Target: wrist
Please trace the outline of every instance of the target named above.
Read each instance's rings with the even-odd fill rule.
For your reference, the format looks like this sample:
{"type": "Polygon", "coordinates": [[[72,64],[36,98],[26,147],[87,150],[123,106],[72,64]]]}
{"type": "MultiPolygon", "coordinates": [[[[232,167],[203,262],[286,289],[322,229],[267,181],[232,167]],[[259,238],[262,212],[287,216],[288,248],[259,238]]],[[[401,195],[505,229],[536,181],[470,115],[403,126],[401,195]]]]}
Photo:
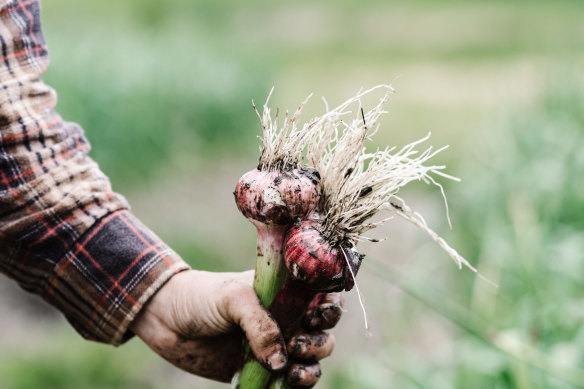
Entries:
{"type": "Polygon", "coordinates": [[[151,298],[139,314],[131,325],[130,328],[138,337],[155,350],[176,342],[177,336],[170,326],[171,321],[170,319],[173,302],[172,298],[175,293],[176,286],[184,275],[193,270],[188,270],[175,275],[166,282],[151,298]]]}

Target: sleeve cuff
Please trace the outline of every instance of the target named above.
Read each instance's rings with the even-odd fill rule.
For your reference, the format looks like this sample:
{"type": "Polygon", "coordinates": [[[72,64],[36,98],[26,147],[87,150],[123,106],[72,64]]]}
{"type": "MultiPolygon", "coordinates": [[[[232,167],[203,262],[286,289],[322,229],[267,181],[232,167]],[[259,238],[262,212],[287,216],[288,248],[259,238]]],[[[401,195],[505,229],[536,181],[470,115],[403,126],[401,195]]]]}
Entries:
{"type": "Polygon", "coordinates": [[[127,329],[147,302],[173,275],[190,268],[185,262],[127,210],[119,210],[103,218],[85,233],[56,265],[54,272],[45,292],[45,299],[64,313],[67,319],[82,336],[87,339],[117,345],[121,344],[134,335],[127,329]]]}

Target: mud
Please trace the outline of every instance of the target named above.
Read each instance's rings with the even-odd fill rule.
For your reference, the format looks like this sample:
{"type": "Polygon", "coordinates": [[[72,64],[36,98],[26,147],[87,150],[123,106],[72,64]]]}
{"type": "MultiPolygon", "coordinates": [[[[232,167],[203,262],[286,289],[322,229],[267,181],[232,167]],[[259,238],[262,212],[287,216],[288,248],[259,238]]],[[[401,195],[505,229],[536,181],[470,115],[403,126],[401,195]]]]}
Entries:
{"type": "Polygon", "coordinates": [[[319,329],[321,330],[333,328],[337,324],[340,319],[342,315],[342,309],[340,305],[332,304],[325,304],[327,305],[318,306],[314,308],[310,308],[307,312],[304,323],[309,329],[319,329]]]}
{"type": "Polygon", "coordinates": [[[354,170],[353,168],[351,168],[347,169],[347,170],[344,177],[345,178],[349,177],[350,175],[354,170]]]}
{"type": "Polygon", "coordinates": [[[391,204],[390,202],[391,206],[398,210],[403,212],[404,211],[402,206],[399,205],[395,203],[391,202],[391,204]]]}
{"type": "Polygon", "coordinates": [[[343,265],[344,290],[348,291],[352,289],[354,285],[353,275],[356,276],[360,268],[362,262],[365,257],[365,255],[358,252],[353,248],[342,248],[346,261],[343,265]]]}
{"type": "Polygon", "coordinates": [[[372,192],[372,187],[365,187],[360,191],[359,196],[361,198],[366,196],[372,192]]]}
{"type": "Polygon", "coordinates": [[[241,333],[234,332],[233,334],[218,337],[195,339],[187,339],[179,336],[172,347],[158,348],[154,350],[175,366],[200,376],[224,382],[229,382],[235,371],[239,368],[243,355],[243,348],[241,342],[241,333]]]}
{"type": "Polygon", "coordinates": [[[314,185],[316,185],[320,182],[321,178],[320,174],[317,169],[306,167],[300,167],[298,170],[299,174],[304,176],[308,178],[314,185]]]}
{"type": "Polygon", "coordinates": [[[298,170],[271,172],[252,170],[241,177],[236,187],[234,195],[238,208],[246,218],[264,223],[283,225],[290,224],[297,218],[303,218],[315,208],[319,200],[321,191],[319,174],[313,169],[303,168],[303,170],[298,170]],[[271,195],[266,198],[266,190],[271,195]]]}
{"type": "Polygon", "coordinates": [[[316,383],[321,375],[320,365],[316,364],[308,366],[299,365],[295,364],[290,369],[287,375],[287,381],[292,387],[297,389],[312,388],[316,383]]]}

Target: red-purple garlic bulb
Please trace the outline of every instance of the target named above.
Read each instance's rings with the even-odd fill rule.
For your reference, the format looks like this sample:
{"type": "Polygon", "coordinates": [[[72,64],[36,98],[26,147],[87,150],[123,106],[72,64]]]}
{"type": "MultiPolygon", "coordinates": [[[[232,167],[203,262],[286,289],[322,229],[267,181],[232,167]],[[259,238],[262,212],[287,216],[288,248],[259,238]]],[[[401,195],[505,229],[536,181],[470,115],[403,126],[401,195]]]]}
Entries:
{"type": "Polygon", "coordinates": [[[255,169],[244,174],[240,179],[235,189],[234,194],[238,209],[248,219],[266,224],[287,225],[298,219],[302,219],[314,210],[320,198],[321,192],[320,176],[317,170],[305,167],[301,167],[292,169],[279,171],[264,171],[255,169]]]}
{"type": "Polygon", "coordinates": [[[311,218],[297,223],[289,230],[285,239],[285,261],[291,278],[301,282],[311,289],[317,291],[335,291],[350,290],[354,284],[353,276],[356,275],[364,255],[359,254],[354,248],[342,247],[332,247],[322,235],[320,222],[311,218]]]}

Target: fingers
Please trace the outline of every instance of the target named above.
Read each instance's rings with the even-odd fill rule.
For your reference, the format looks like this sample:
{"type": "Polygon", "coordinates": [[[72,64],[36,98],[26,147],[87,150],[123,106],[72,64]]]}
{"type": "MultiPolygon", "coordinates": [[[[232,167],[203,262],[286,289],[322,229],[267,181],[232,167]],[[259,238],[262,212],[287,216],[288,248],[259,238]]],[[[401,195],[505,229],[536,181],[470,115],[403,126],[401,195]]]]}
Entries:
{"type": "MultiPolygon", "coordinates": [[[[325,332],[317,332],[310,334],[302,334],[294,336],[288,343],[287,347],[290,358],[306,361],[316,361],[330,355],[334,348],[335,340],[333,335],[325,332]]],[[[310,364],[301,362],[293,363],[288,369],[286,376],[287,383],[293,388],[312,388],[317,382],[321,374],[320,366],[318,363],[310,364]]]]}
{"type": "MultiPolygon", "coordinates": [[[[305,324],[309,329],[318,330],[308,334],[299,334],[294,336],[288,341],[287,348],[288,354],[291,359],[296,359],[302,361],[316,361],[325,358],[331,354],[335,345],[335,340],[334,335],[321,330],[334,327],[341,317],[344,300],[342,294],[338,293],[331,293],[327,294],[319,294],[311,303],[304,319],[305,324]]],[[[310,365],[299,363],[293,363],[289,368],[286,374],[287,383],[293,388],[311,388],[316,384],[321,374],[320,366],[318,363],[310,365]]]]}
{"type": "Polygon", "coordinates": [[[310,334],[301,334],[293,336],[287,344],[287,349],[290,358],[300,359],[301,360],[314,361],[322,359],[330,355],[334,349],[335,343],[334,335],[326,332],[315,332],[310,334]]]}
{"type": "Polygon", "coordinates": [[[344,296],[340,293],[330,293],[317,296],[318,299],[314,305],[312,302],[304,318],[304,323],[306,327],[312,330],[320,330],[333,328],[337,324],[341,317],[344,304],[344,296]]]}
{"type": "Polygon", "coordinates": [[[227,294],[228,298],[226,305],[228,310],[227,315],[238,325],[242,328],[249,342],[250,347],[254,355],[259,362],[267,368],[274,371],[281,370],[287,364],[287,356],[284,339],[277,324],[270,315],[268,311],[263,307],[253,289],[244,284],[233,291],[231,291],[227,294]]]}
{"type": "Polygon", "coordinates": [[[310,388],[314,386],[317,382],[321,374],[320,366],[317,362],[316,364],[310,365],[292,364],[287,372],[286,376],[286,380],[289,385],[294,388],[310,388]]]}

